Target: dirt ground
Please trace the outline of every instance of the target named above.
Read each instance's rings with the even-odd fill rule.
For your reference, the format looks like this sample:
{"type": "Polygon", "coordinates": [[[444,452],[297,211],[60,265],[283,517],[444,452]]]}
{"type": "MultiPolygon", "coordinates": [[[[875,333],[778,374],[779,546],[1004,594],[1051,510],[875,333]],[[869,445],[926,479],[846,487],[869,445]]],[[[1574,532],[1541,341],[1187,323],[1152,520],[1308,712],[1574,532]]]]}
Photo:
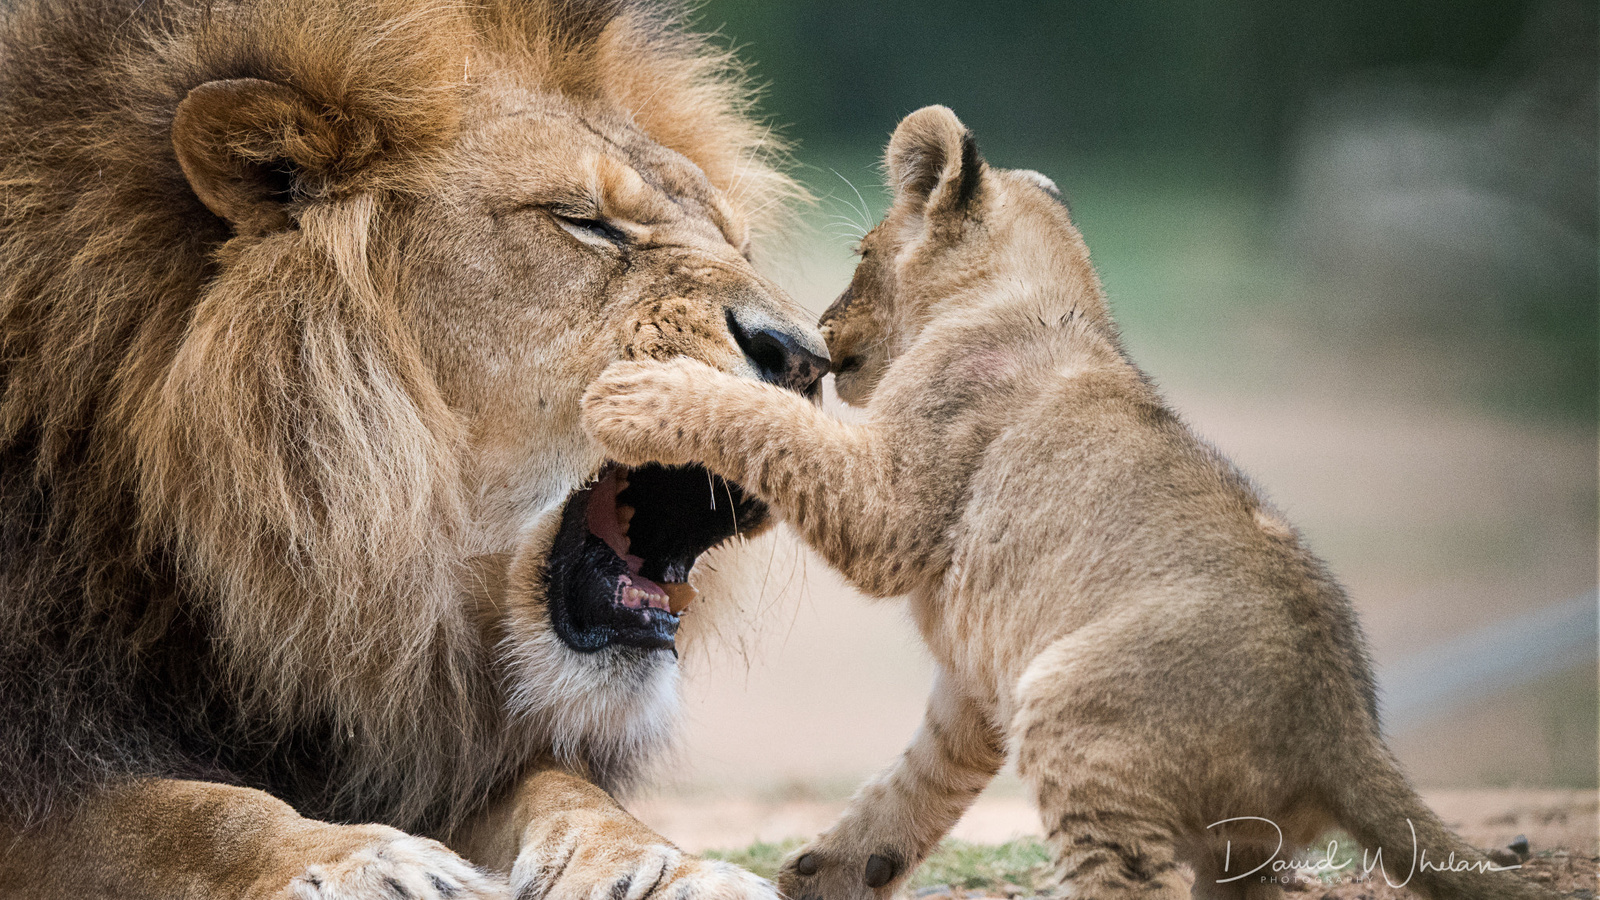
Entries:
{"type": "MultiPolygon", "coordinates": [[[[1537,789],[1459,789],[1424,791],[1423,798],[1447,824],[1472,845],[1487,849],[1507,846],[1520,835],[1527,837],[1532,853],[1561,850],[1585,856],[1600,856],[1600,795],[1596,791],[1537,789]]],[[[686,796],[659,796],[629,804],[630,810],[684,848],[692,851],[735,848],[757,841],[773,842],[816,834],[828,826],[844,808],[845,800],[686,796]]],[[[1043,835],[1030,802],[1005,783],[980,798],[950,836],[971,842],[997,843],[1021,836],[1043,835]]]]}
{"type": "MultiPolygon", "coordinates": [[[[1519,789],[1429,790],[1423,797],[1457,833],[1473,845],[1486,849],[1505,848],[1520,836],[1527,839],[1530,856],[1521,862],[1528,877],[1571,896],[1593,900],[1600,861],[1600,795],[1593,791],[1519,789]]],[[[830,824],[843,808],[844,801],[740,797],[718,798],[673,796],[630,804],[635,813],[690,852],[743,847],[757,840],[773,842],[816,834],[830,824]]],[[[999,796],[983,796],[951,835],[970,842],[997,843],[1024,836],[1040,836],[1041,830],[1029,802],[1000,785],[999,796]]],[[[1377,873],[1370,879],[1328,883],[1296,872],[1285,885],[1291,893],[1326,900],[1409,900],[1412,895],[1389,887],[1377,873]]],[[[953,892],[925,889],[923,900],[946,900],[953,892]]],[[[965,892],[954,892],[957,900],[970,896],[965,892]]]]}
{"type": "MultiPolygon", "coordinates": [[[[1279,881],[1287,897],[1309,900],[1415,900],[1417,894],[1391,884],[1376,872],[1370,877],[1348,877],[1338,880],[1321,878],[1308,872],[1291,874],[1279,881]]],[[[1560,853],[1531,857],[1520,864],[1519,875],[1576,900],[1593,900],[1596,892],[1596,867],[1600,857],[1560,853]]],[[[980,891],[955,891],[935,887],[914,893],[916,900],[981,900],[985,898],[1014,900],[1025,895],[1014,893],[988,893],[980,891]]],[[[1404,876],[1396,875],[1393,880],[1398,885],[1404,876]]]]}

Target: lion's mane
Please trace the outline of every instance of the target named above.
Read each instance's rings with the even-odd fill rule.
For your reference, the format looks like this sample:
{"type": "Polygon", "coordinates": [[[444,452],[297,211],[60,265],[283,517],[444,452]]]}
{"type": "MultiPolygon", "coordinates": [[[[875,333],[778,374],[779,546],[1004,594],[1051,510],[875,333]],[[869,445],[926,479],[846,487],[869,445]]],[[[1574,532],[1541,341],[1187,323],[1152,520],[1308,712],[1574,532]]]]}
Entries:
{"type": "Polygon", "coordinates": [[[791,188],[773,166],[771,137],[752,120],[748,85],[726,55],[684,30],[673,12],[651,4],[574,0],[272,0],[210,3],[134,0],[43,0],[14,5],[0,26],[0,592],[0,814],[35,820],[106,779],[144,775],[205,777],[270,788],[310,814],[435,829],[449,824],[539,751],[538,738],[509,724],[491,648],[462,612],[458,428],[398,317],[383,254],[368,241],[387,201],[429,189],[434,152],[452,139],[474,81],[488,67],[533,86],[628,112],[648,135],[689,157],[753,216],[791,188]],[[172,147],[173,113],[189,90],[207,81],[247,76],[286,83],[325,108],[339,127],[299,153],[308,208],[297,229],[240,245],[189,189],[172,147]]]}

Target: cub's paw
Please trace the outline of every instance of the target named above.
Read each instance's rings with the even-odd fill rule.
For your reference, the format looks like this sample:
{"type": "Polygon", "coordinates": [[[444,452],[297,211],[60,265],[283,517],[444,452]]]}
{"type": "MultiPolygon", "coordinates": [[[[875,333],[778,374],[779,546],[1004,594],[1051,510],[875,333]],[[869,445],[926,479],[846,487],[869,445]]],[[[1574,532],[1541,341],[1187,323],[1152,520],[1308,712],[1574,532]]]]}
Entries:
{"type": "Polygon", "coordinates": [[[374,834],[371,840],[357,846],[340,859],[309,865],[292,879],[284,897],[294,900],[493,900],[506,900],[511,895],[504,880],[483,874],[440,843],[380,826],[361,826],[374,834]]]}
{"type": "Polygon", "coordinates": [[[588,834],[586,842],[579,842],[579,831],[573,830],[539,846],[524,848],[512,870],[512,887],[516,900],[781,900],[774,886],[768,881],[730,864],[686,855],[667,842],[617,846],[601,834],[588,834]]]}
{"type": "Polygon", "coordinates": [[[884,848],[877,852],[852,852],[817,842],[804,847],[785,862],[778,875],[778,884],[783,895],[791,900],[869,900],[890,896],[903,880],[908,868],[896,851],[884,848]]]}
{"type": "Polygon", "coordinates": [[[692,461],[686,428],[696,416],[699,388],[723,374],[700,362],[679,358],[663,362],[618,362],[608,367],[587,391],[582,402],[584,424],[589,433],[606,448],[609,455],[625,465],[640,465],[651,461],[674,466],[692,461]]]}

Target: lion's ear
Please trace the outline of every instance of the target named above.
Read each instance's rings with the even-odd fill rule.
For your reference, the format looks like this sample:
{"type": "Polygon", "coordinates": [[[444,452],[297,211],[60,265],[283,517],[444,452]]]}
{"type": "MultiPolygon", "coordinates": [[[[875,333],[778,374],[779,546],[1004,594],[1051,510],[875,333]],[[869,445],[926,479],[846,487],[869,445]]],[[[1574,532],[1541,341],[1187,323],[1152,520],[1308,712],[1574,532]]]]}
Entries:
{"type": "Polygon", "coordinates": [[[306,189],[307,183],[327,174],[346,154],[347,135],[297,91],[282,84],[259,79],[243,78],[207,82],[191,90],[177,108],[171,134],[179,163],[195,194],[209,209],[243,233],[261,234],[292,227],[290,203],[306,189]]]}
{"type": "Polygon", "coordinates": [[[621,16],[629,5],[628,0],[557,0],[552,4],[553,24],[557,36],[571,46],[584,46],[593,43],[611,22],[621,16]]]}
{"type": "Polygon", "coordinates": [[[978,191],[984,164],[971,133],[948,107],[935,105],[913,112],[900,123],[890,141],[886,156],[886,166],[897,194],[896,202],[905,202],[929,212],[965,210],[978,191]]]}

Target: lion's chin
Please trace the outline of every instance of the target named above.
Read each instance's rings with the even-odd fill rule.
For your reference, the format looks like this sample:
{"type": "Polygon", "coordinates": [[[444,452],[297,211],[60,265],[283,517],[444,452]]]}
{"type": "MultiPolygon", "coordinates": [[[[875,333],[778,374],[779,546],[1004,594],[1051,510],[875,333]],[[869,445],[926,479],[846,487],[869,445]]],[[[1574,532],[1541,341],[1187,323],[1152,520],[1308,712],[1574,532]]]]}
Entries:
{"type": "Polygon", "coordinates": [[[587,654],[618,645],[648,650],[674,650],[677,627],[695,593],[687,578],[699,555],[729,538],[758,530],[767,520],[767,508],[738,487],[698,466],[667,467],[654,464],[632,469],[608,462],[593,482],[570,495],[549,553],[546,572],[551,624],[556,634],[570,649],[587,654]]]}

